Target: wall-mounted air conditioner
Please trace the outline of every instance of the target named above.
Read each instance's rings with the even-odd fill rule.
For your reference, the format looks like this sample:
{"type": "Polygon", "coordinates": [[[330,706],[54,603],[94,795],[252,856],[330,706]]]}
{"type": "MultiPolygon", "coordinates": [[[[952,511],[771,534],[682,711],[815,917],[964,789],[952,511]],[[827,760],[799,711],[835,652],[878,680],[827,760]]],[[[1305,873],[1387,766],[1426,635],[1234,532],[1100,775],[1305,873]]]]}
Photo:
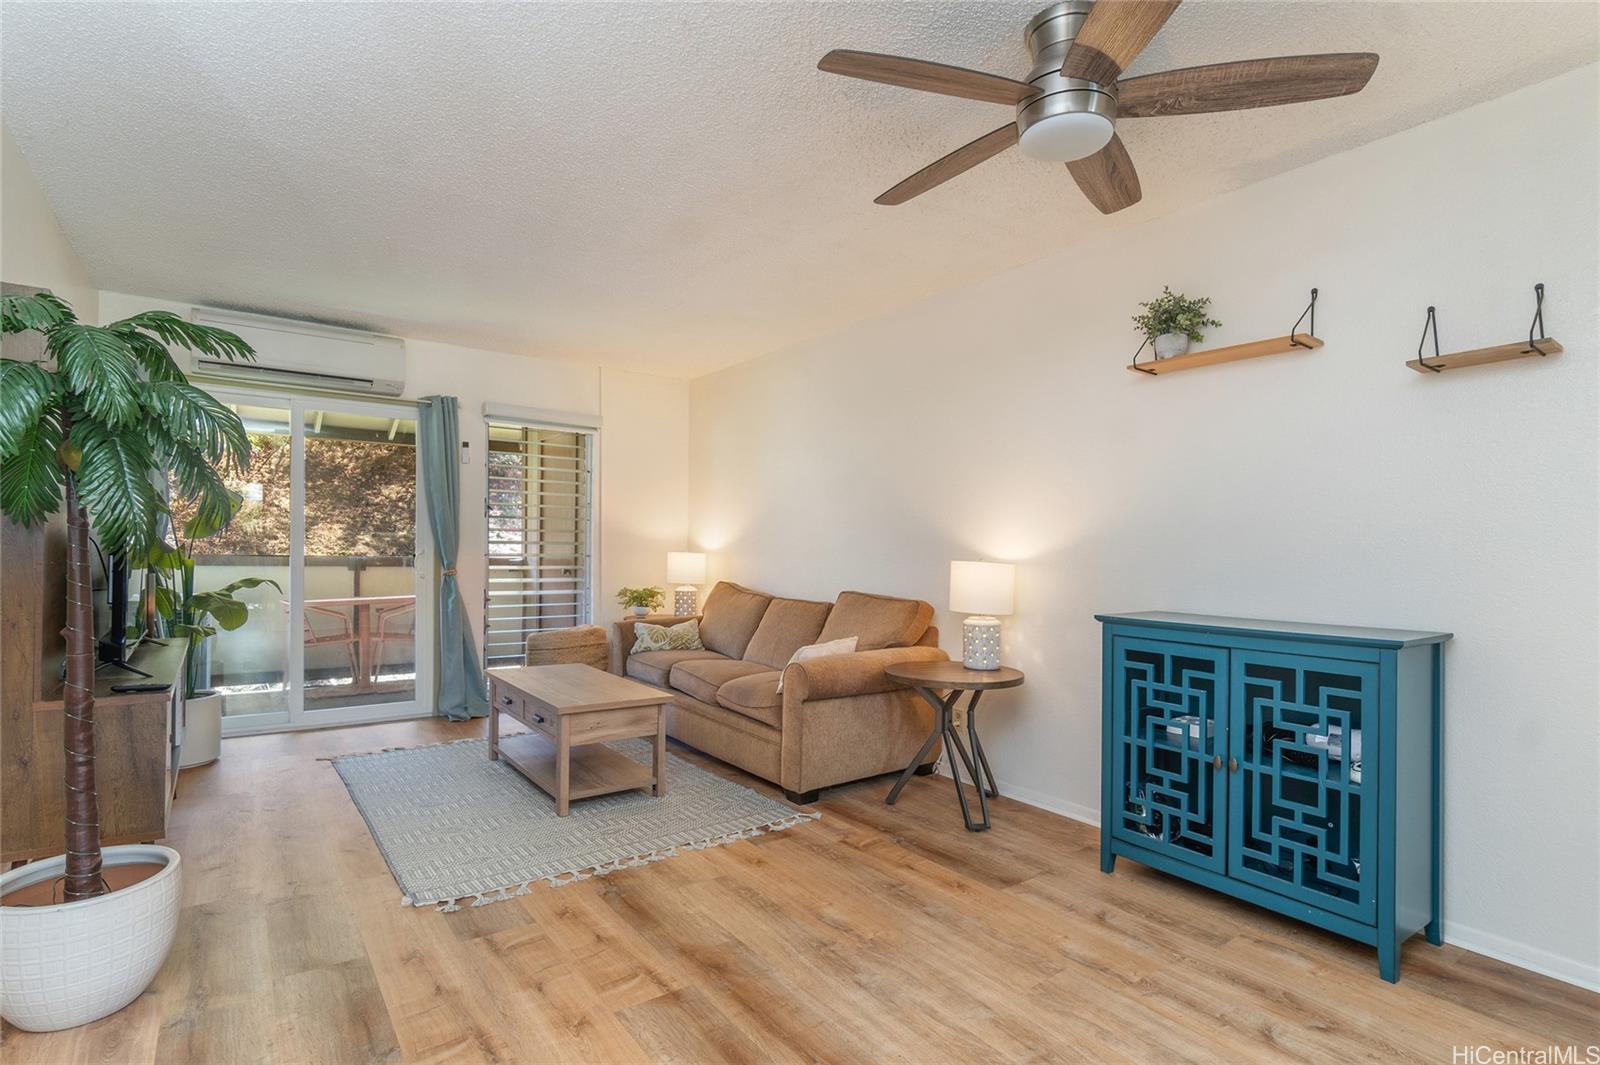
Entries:
{"type": "Polygon", "coordinates": [[[257,352],[257,361],[232,363],[191,352],[188,372],[202,377],[254,384],[388,396],[401,396],[405,383],[405,343],[399,338],[303,322],[242,313],[195,308],[191,316],[194,323],[224,328],[237,334],[257,352]]]}

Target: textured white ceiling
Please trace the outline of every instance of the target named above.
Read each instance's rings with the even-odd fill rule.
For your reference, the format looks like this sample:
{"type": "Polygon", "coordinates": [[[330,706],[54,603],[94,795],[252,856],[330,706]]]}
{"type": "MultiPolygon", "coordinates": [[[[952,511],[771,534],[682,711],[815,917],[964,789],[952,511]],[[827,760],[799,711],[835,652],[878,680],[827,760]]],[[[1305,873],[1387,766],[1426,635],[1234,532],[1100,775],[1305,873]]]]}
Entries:
{"type": "Polygon", "coordinates": [[[1028,65],[1020,30],[1041,2],[937,3],[238,4],[3,4],[3,116],[100,287],[184,301],[331,320],[400,334],[689,376],[761,355],[972,279],[1028,262],[1107,227],[1135,223],[1595,60],[1597,7],[1590,3],[1185,3],[1129,74],[1237,58],[1336,50],[1378,51],[1383,60],[1365,93],[1346,99],[1240,114],[1124,121],[1119,128],[1143,179],[1144,203],[1105,219],[1083,201],[1063,168],[1009,152],[903,207],[875,207],[872,197],[929,161],[1008,120],[1008,109],[823,75],[814,64],[832,46],[907,54],[1019,77],[1028,65]]]}

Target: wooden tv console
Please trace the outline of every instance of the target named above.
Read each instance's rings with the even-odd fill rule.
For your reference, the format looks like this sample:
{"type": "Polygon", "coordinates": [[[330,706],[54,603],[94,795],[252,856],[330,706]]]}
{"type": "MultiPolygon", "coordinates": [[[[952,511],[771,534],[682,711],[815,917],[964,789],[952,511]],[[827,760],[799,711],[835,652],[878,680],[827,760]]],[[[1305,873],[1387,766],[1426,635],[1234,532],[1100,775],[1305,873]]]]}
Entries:
{"type": "MultiPolygon", "coordinates": [[[[64,519],[59,515],[50,522],[28,529],[0,517],[0,744],[0,864],[58,855],[64,850],[63,637],[66,580],[64,519]]],[[[97,672],[95,691],[96,780],[104,844],[154,841],[164,837],[177,779],[183,714],[185,640],[139,646],[130,662],[154,677],[150,681],[108,666],[97,672]],[[167,684],[166,691],[115,694],[110,687],[131,682],[167,684]]]]}

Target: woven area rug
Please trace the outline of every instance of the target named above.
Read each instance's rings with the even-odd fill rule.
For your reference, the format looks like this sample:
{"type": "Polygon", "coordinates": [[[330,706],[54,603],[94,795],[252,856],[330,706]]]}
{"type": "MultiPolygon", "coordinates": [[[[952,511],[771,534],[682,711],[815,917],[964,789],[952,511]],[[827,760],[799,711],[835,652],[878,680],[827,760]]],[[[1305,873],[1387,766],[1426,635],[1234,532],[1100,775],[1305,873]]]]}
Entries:
{"type": "MultiPolygon", "coordinates": [[[[455,912],[469,899],[474,907],[526,894],[535,881],[564,884],[797,825],[818,818],[697,767],[669,753],[668,794],[660,800],[641,790],[572,802],[570,816],[557,818],[553,800],[504,762],[488,760],[485,739],[338,757],[333,762],[403,893],[403,905],[437,905],[442,912],[455,912]]],[[[651,756],[650,740],[625,740],[607,746],[647,765],[651,756]]]]}

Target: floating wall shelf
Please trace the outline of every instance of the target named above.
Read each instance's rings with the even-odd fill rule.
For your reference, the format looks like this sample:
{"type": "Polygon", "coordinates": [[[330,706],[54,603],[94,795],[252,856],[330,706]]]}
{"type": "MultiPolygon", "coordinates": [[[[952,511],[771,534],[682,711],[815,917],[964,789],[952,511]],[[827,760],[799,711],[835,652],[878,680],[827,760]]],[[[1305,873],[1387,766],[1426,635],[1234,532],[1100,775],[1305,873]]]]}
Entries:
{"type": "Polygon", "coordinates": [[[1158,375],[1206,366],[1295,351],[1309,351],[1323,346],[1323,341],[1308,334],[1299,334],[1213,349],[1204,350],[1147,362],[1128,365],[1127,370],[1143,374],[1158,375]]]}
{"type": "Polygon", "coordinates": [[[1432,306],[1428,307],[1424,330],[1418,348],[1418,357],[1405,363],[1408,367],[1421,374],[1438,374],[1447,369],[1468,367],[1537,356],[1546,356],[1564,351],[1560,343],[1546,336],[1535,337],[1535,332],[1543,333],[1542,305],[1544,294],[1544,284],[1539,283],[1534,286],[1536,301],[1536,310],[1527,340],[1441,355],[1439,351],[1436,308],[1432,306]],[[1423,347],[1432,333],[1434,355],[1423,357],[1423,347]]]}
{"type": "Polygon", "coordinates": [[[1408,361],[1406,365],[1419,373],[1427,374],[1441,372],[1447,369],[1475,366],[1516,359],[1555,354],[1564,350],[1560,343],[1550,338],[1540,338],[1535,341],[1537,348],[1524,341],[1430,357],[1425,360],[1420,358],[1408,361]]]}
{"type": "Polygon", "coordinates": [[[1315,336],[1315,307],[1319,291],[1314,287],[1310,292],[1310,302],[1287,336],[1201,351],[1139,363],[1138,356],[1150,342],[1149,337],[1135,354],[1133,362],[1126,367],[1130,371],[1151,376],[1294,351],[1309,351],[1323,346],[1323,341],[1315,336]],[[1309,333],[1299,333],[1300,324],[1310,316],[1309,333]]]}

